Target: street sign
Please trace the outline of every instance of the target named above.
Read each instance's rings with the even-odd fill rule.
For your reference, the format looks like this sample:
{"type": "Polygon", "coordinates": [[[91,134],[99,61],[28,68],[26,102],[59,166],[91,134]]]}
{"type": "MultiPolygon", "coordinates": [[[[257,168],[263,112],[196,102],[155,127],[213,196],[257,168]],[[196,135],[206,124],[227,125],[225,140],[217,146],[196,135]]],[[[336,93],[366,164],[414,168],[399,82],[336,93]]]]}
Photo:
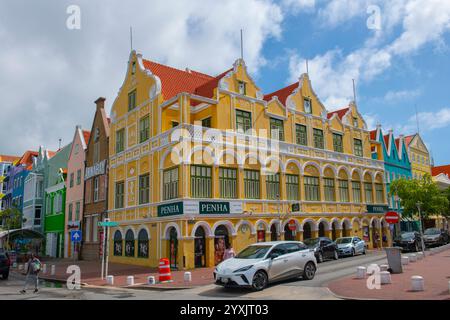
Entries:
{"type": "Polygon", "coordinates": [[[119,225],[118,222],[115,222],[108,221],[104,222],[98,222],[98,226],[103,227],[117,227],[119,225]]]}
{"type": "Polygon", "coordinates": [[[290,220],[288,225],[290,230],[293,231],[297,230],[296,229],[296,224],[295,220],[290,220]]]}
{"type": "Polygon", "coordinates": [[[397,212],[393,211],[390,211],[385,214],[385,219],[387,223],[391,224],[395,224],[399,222],[399,216],[397,212]]]}
{"type": "Polygon", "coordinates": [[[75,243],[76,242],[80,242],[82,238],[82,235],[81,230],[72,230],[71,233],[71,241],[75,243]]]}

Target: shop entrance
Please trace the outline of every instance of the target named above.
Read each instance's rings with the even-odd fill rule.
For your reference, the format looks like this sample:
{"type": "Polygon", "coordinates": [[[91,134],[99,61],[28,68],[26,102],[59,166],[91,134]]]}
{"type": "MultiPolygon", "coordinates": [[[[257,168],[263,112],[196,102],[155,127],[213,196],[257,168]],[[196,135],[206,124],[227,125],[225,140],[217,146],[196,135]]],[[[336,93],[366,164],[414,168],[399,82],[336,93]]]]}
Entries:
{"type": "Polygon", "coordinates": [[[278,241],[278,237],[277,226],[274,224],[273,223],[270,229],[271,233],[271,241],[278,241]]]}
{"type": "Polygon", "coordinates": [[[217,265],[224,260],[223,259],[223,258],[226,247],[229,246],[229,236],[227,228],[223,225],[221,225],[216,228],[214,236],[215,236],[214,242],[215,254],[214,253],[215,261],[215,265],[217,265]]]}
{"type": "Polygon", "coordinates": [[[311,226],[312,225],[308,222],[303,225],[303,238],[304,240],[312,238],[311,226]]]}
{"type": "Polygon", "coordinates": [[[333,241],[337,239],[338,235],[337,234],[337,227],[338,229],[337,223],[339,222],[334,221],[332,224],[332,239],[333,241]]]}
{"type": "Polygon", "coordinates": [[[284,236],[286,241],[292,241],[296,240],[294,239],[294,235],[292,230],[290,230],[289,225],[290,224],[286,224],[284,228],[284,236]]]}
{"type": "Polygon", "coordinates": [[[205,231],[203,227],[199,226],[196,230],[195,235],[195,239],[194,243],[195,247],[195,267],[198,268],[206,267],[206,240],[205,231]]]}
{"type": "Polygon", "coordinates": [[[350,236],[351,227],[352,226],[348,225],[347,221],[344,221],[342,224],[342,236],[345,237],[350,237],[351,235],[350,236]]]}
{"type": "Polygon", "coordinates": [[[319,237],[325,237],[325,226],[324,222],[320,222],[319,227],[319,237]]]}
{"type": "Polygon", "coordinates": [[[169,229],[169,253],[170,267],[176,269],[178,265],[177,264],[178,246],[178,242],[177,235],[178,237],[177,231],[174,226],[169,229]]]}
{"type": "Polygon", "coordinates": [[[373,248],[378,248],[379,246],[380,235],[379,234],[377,230],[377,228],[376,221],[373,221],[371,225],[372,231],[372,242],[373,248]]]}

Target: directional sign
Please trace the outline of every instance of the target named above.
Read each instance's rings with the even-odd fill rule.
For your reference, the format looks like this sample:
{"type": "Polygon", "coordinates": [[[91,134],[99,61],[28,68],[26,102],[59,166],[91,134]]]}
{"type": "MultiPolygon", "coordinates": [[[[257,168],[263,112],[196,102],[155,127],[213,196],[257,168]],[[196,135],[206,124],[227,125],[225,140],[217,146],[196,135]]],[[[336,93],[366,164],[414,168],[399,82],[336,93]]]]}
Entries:
{"type": "Polygon", "coordinates": [[[114,222],[109,221],[105,222],[98,222],[98,226],[103,227],[117,227],[119,225],[118,222],[114,222]]]}
{"type": "Polygon", "coordinates": [[[71,233],[71,241],[74,242],[80,242],[82,238],[82,235],[81,230],[72,230],[71,233]]]}
{"type": "Polygon", "coordinates": [[[394,211],[390,211],[385,214],[385,220],[390,224],[395,224],[399,222],[399,217],[398,213],[394,211]]]}

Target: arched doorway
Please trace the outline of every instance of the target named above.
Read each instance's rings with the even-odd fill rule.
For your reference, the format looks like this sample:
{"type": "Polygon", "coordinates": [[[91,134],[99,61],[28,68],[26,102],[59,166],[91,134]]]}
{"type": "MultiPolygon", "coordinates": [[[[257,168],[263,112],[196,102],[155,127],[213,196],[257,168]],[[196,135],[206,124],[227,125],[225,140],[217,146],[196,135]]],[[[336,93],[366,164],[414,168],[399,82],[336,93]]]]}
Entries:
{"type": "Polygon", "coordinates": [[[345,237],[350,237],[351,235],[351,226],[349,221],[345,220],[342,223],[342,236],[345,237]]]}
{"type": "Polygon", "coordinates": [[[261,223],[261,224],[257,226],[257,242],[265,242],[266,240],[266,230],[264,224],[261,223]]]}
{"type": "Polygon", "coordinates": [[[123,252],[123,244],[122,235],[121,231],[117,230],[116,230],[114,234],[114,256],[122,256],[123,252]]]}
{"type": "Polygon", "coordinates": [[[198,268],[206,267],[206,236],[204,228],[200,225],[196,230],[195,235],[195,239],[194,243],[195,249],[195,267],[198,268]]]}
{"type": "Polygon", "coordinates": [[[337,231],[339,227],[337,221],[334,221],[332,224],[332,239],[333,241],[337,239],[339,235],[338,236],[338,231],[337,231]]]}
{"type": "Polygon", "coordinates": [[[308,222],[304,224],[303,229],[303,238],[304,240],[312,238],[312,233],[311,224],[308,222]]]}
{"type": "Polygon", "coordinates": [[[223,225],[221,225],[216,228],[214,236],[215,236],[214,242],[215,252],[214,256],[215,258],[215,265],[216,265],[223,261],[223,257],[226,247],[229,246],[229,236],[227,228],[223,225]]]}
{"type": "Polygon", "coordinates": [[[276,224],[272,224],[271,229],[270,227],[271,235],[271,241],[278,241],[278,233],[276,224]]]}
{"type": "Polygon", "coordinates": [[[177,231],[175,227],[171,227],[169,230],[169,253],[170,267],[173,268],[177,268],[178,266],[177,262],[178,246],[178,235],[177,231]]]}
{"type": "Polygon", "coordinates": [[[325,237],[325,224],[323,221],[319,223],[319,237],[325,237]]]}
{"type": "Polygon", "coordinates": [[[149,256],[149,236],[146,230],[145,229],[141,229],[138,234],[138,257],[143,258],[148,258],[149,256]]]}
{"type": "Polygon", "coordinates": [[[378,231],[376,221],[374,220],[371,225],[372,240],[372,244],[374,249],[379,247],[380,236],[378,231]]]}
{"type": "Polygon", "coordinates": [[[289,225],[288,223],[287,223],[284,228],[284,235],[285,241],[293,241],[295,240],[294,235],[292,230],[290,230],[289,225]]]}
{"type": "Polygon", "coordinates": [[[125,256],[130,257],[134,257],[135,255],[135,238],[134,233],[131,229],[127,231],[125,237],[125,256]]]}

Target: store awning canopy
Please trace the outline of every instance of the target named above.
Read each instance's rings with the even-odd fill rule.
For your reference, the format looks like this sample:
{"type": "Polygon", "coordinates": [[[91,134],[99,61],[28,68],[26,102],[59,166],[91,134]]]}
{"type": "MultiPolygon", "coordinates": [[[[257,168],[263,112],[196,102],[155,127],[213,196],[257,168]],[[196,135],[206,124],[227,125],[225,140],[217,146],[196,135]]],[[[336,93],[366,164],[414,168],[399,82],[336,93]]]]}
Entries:
{"type": "Polygon", "coordinates": [[[29,238],[44,238],[44,236],[40,233],[36,231],[29,229],[13,229],[15,230],[10,230],[9,232],[6,230],[0,231],[0,239],[8,237],[8,232],[10,238],[15,238],[13,237],[21,236],[29,238]]]}

